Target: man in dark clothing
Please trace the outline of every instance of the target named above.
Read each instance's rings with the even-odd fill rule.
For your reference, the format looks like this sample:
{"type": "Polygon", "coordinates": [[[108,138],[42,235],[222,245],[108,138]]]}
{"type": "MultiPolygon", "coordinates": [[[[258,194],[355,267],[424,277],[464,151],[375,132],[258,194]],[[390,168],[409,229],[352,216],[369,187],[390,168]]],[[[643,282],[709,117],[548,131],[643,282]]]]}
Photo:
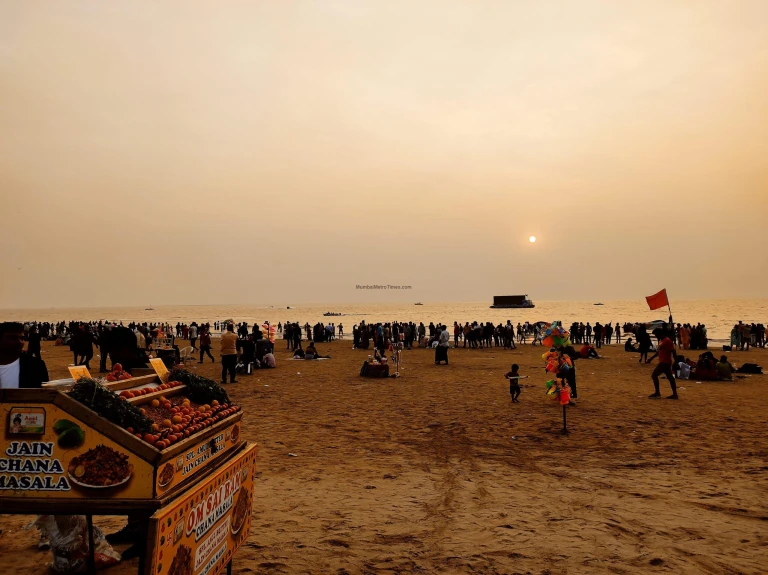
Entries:
{"type": "Polygon", "coordinates": [[[36,326],[32,326],[30,330],[27,348],[27,354],[32,357],[33,356],[41,360],[41,337],[38,331],[36,326]]]}
{"type": "Polygon", "coordinates": [[[593,330],[594,336],[595,348],[602,348],[603,338],[603,327],[601,323],[597,321],[593,330]]]}
{"type": "Polygon", "coordinates": [[[23,353],[24,341],[24,332],[22,324],[14,322],[0,323],[0,388],[4,389],[31,388],[40,388],[44,382],[49,380],[46,365],[41,359],[23,353]]]}
{"type": "Polygon", "coordinates": [[[124,371],[131,373],[134,368],[147,368],[147,360],[145,352],[137,348],[137,336],[133,331],[127,328],[118,326],[119,327],[113,327],[109,334],[109,346],[112,365],[119,363],[122,365],[124,371]]]}
{"type": "Polygon", "coordinates": [[[99,370],[101,374],[107,372],[107,357],[110,351],[110,340],[111,330],[110,326],[104,326],[99,335],[98,343],[100,352],[100,365],[99,370]]]}

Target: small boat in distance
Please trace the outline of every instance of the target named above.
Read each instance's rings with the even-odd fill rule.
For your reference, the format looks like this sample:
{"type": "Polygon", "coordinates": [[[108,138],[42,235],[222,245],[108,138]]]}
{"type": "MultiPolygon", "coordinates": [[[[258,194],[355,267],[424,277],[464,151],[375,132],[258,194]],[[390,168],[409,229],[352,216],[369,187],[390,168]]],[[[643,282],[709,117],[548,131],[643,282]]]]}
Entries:
{"type": "Polygon", "coordinates": [[[529,299],[527,294],[523,295],[501,296],[494,296],[494,303],[489,307],[492,308],[511,309],[534,308],[535,306],[533,302],[529,299]]]}
{"type": "Polygon", "coordinates": [[[342,313],[326,312],[322,315],[327,316],[331,316],[333,317],[340,316],[344,315],[342,313]]]}
{"type": "Polygon", "coordinates": [[[424,305],[423,303],[419,302],[415,303],[414,305],[420,306],[424,305]]]}
{"type": "Polygon", "coordinates": [[[153,311],[152,304],[150,304],[150,307],[146,308],[145,307],[145,311],[153,311]]]}
{"type": "Polygon", "coordinates": [[[602,306],[605,304],[601,303],[595,303],[592,305],[597,306],[602,306]]]}

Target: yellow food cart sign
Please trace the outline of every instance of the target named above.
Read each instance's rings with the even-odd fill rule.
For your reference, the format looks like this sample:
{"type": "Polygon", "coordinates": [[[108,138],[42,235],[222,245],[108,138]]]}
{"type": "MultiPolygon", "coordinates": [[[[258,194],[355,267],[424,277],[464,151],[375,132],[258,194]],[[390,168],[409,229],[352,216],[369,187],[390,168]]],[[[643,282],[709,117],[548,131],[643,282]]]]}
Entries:
{"type": "Polygon", "coordinates": [[[85,366],[69,366],[68,369],[72,377],[76,382],[80,379],[84,377],[90,379],[92,378],[88,370],[85,366]]]}
{"type": "Polygon", "coordinates": [[[159,378],[163,383],[167,383],[169,376],[169,372],[162,359],[160,358],[150,358],[150,363],[154,369],[157,374],[159,378]]]}
{"type": "Polygon", "coordinates": [[[248,538],[251,516],[256,450],[256,444],[251,444],[227,462],[217,471],[198,483],[189,487],[186,493],[154,514],[150,520],[150,545],[148,560],[151,564],[149,573],[153,575],[216,575],[224,570],[237,549],[248,538]]]}
{"type": "Polygon", "coordinates": [[[20,405],[5,403],[0,405],[0,500],[4,497],[21,497],[40,498],[45,497],[93,499],[118,497],[125,499],[151,498],[153,490],[153,467],[148,463],[65,411],[52,404],[36,404],[20,405]]]}

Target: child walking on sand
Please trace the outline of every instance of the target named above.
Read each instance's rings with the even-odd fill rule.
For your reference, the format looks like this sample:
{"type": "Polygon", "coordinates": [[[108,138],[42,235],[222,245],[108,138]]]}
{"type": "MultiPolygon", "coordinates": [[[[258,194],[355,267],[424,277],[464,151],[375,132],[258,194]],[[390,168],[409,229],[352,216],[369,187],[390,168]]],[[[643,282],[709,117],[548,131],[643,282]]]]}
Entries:
{"type": "Polygon", "coordinates": [[[518,371],[520,367],[516,364],[511,364],[511,371],[505,374],[504,377],[509,380],[510,384],[510,388],[509,389],[511,397],[512,402],[519,403],[518,398],[521,392],[519,381],[521,378],[518,371]]]}

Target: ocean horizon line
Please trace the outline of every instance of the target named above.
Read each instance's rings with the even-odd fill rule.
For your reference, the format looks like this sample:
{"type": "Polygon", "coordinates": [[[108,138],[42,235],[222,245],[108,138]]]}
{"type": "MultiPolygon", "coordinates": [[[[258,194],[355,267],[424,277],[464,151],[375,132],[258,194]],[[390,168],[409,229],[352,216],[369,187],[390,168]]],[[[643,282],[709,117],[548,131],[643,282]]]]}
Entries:
{"type": "MultiPolygon", "coordinates": [[[[115,305],[111,304],[91,305],[76,305],[33,307],[14,307],[0,308],[0,312],[5,311],[45,311],[113,308],[118,309],[140,309],[145,311],[150,309],[142,306],[150,305],[153,309],[171,307],[252,307],[270,309],[290,306],[292,309],[302,306],[310,307],[339,305],[348,306],[403,305],[414,305],[418,303],[425,306],[434,305],[458,305],[462,304],[475,305],[492,304],[484,300],[420,300],[416,302],[406,301],[389,301],[361,302],[324,301],[316,302],[255,303],[170,303],[148,304],[129,304],[115,305]]],[[[536,299],[533,303],[603,303],[644,303],[645,297],[638,299],[634,298],[626,299],[536,299]]],[[[730,301],[768,301],[768,296],[762,297],[720,297],[678,298],[671,301],[675,302],[730,301]]]]}

